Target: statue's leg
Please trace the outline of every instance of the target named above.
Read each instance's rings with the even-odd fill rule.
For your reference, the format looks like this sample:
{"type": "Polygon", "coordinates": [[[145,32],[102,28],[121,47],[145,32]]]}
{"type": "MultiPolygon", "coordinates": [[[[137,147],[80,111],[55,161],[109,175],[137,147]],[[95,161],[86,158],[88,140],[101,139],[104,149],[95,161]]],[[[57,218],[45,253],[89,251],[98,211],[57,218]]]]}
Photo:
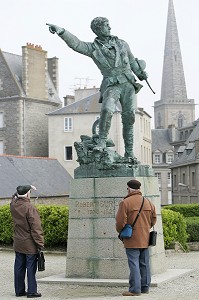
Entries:
{"type": "Polygon", "coordinates": [[[122,108],[122,115],[123,131],[123,135],[125,150],[125,152],[124,156],[129,158],[133,158],[134,157],[133,150],[134,136],[133,125],[135,121],[135,94],[134,87],[129,83],[127,83],[123,86],[125,87],[123,91],[122,96],[120,100],[122,108]]]}
{"type": "Polygon", "coordinates": [[[119,91],[117,87],[118,86],[112,86],[108,88],[107,89],[103,95],[103,99],[101,111],[100,115],[99,128],[99,138],[98,147],[103,148],[105,148],[107,139],[111,125],[111,123],[112,117],[116,107],[116,103],[118,102],[120,95],[119,91]]]}

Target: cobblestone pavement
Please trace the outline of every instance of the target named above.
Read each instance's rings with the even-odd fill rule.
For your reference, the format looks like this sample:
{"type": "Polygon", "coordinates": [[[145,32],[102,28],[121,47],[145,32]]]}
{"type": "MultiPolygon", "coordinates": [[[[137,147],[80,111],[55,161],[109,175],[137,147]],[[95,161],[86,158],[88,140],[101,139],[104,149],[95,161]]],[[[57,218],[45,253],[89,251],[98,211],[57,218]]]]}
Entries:
{"type": "MultiPolygon", "coordinates": [[[[147,300],[199,300],[199,252],[197,251],[186,253],[171,253],[167,254],[166,259],[169,268],[176,269],[192,269],[192,271],[171,281],[160,284],[158,287],[152,287],[148,295],[143,294],[138,297],[134,297],[134,299],[147,300]]],[[[41,299],[46,300],[72,299],[75,300],[121,300],[129,299],[129,297],[124,297],[120,295],[124,289],[121,287],[110,287],[88,286],[80,286],[56,283],[50,284],[42,283],[38,283],[38,290],[43,294],[41,299]]],[[[16,299],[13,284],[13,274],[14,252],[4,250],[0,250],[0,300],[9,300],[16,299]]],[[[65,272],[65,263],[66,257],[63,253],[61,255],[46,253],[46,271],[37,273],[37,278],[41,278],[53,275],[60,274],[65,272]]],[[[23,299],[27,297],[22,297],[19,299],[23,299]]]]}

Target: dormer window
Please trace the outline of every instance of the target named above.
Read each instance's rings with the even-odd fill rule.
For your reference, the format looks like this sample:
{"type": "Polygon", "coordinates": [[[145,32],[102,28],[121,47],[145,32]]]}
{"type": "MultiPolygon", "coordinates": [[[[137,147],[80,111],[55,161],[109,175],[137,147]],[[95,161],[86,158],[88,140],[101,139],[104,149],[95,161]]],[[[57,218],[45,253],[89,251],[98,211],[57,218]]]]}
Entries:
{"type": "Polygon", "coordinates": [[[186,155],[189,155],[192,151],[194,147],[194,143],[192,142],[191,142],[187,145],[186,150],[186,155]]]}
{"type": "Polygon", "coordinates": [[[183,153],[185,149],[185,148],[184,144],[182,147],[181,145],[177,151],[177,156],[180,157],[183,153]]]}
{"type": "Polygon", "coordinates": [[[167,157],[167,163],[170,164],[172,163],[174,155],[173,157],[173,154],[168,154],[167,157]]]}
{"type": "Polygon", "coordinates": [[[154,158],[155,156],[155,161],[154,162],[155,164],[159,164],[161,162],[161,158],[160,154],[155,154],[154,158]]]}

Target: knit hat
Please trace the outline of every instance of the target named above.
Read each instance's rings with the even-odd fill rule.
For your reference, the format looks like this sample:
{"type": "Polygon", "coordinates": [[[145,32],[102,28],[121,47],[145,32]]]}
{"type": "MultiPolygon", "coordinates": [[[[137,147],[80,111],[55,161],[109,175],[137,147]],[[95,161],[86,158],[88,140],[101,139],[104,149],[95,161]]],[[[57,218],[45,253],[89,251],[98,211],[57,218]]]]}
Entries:
{"type": "Polygon", "coordinates": [[[140,189],[141,184],[138,180],[134,179],[130,180],[128,183],[127,181],[127,186],[132,189],[140,189]]]}
{"type": "Polygon", "coordinates": [[[36,190],[36,188],[32,185],[25,185],[23,186],[18,186],[17,189],[17,194],[20,195],[24,195],[28,193],[28,191],[30,191],[32,189],[36,190]]]}

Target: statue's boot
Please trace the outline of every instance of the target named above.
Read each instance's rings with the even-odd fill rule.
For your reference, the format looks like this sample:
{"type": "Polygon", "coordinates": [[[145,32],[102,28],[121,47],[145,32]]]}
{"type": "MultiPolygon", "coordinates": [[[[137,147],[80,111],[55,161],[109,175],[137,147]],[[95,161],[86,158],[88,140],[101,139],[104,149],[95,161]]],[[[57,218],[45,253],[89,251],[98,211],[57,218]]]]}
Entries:
{"type": "Polygon", "coordinates": [[[107,147],[106,146],[107,137],[111,126],[111,121],[113,113],[109,111],[105,110],[107,111],[102,111],[101,113],[99,125],[99,139],[97,144],[95,148],[93,149],[102,150],[107,147]]]}
{"type": "Polygon", "coordinates": [[[133,158],[134,158],[133,149],[133,141],[134,137],[133,126],[135,120],[135,116],[132,110],[127,112],[122,112],[123,133],[124,144],[125,148],[125,152],[124,157],[128,159],[133,158]]]}
{"type": "Polygon", "coordinates": [[[133,147],[133,130],[130,130],[130,133],[129,131],[127,132],[128,131],[123,132],[124,143],[125,149],[124,157],[127,158],[134,158],[133,147]]]}

